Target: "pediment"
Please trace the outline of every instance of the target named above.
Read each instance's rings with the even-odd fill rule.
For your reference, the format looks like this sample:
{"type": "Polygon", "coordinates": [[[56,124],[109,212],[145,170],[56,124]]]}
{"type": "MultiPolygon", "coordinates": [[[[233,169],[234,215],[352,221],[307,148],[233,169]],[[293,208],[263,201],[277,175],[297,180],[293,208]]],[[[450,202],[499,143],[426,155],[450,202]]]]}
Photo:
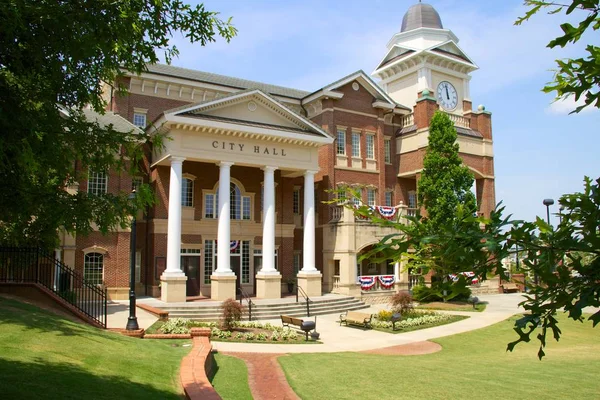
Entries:
{"type": "Polygon", "coordinates": [[[377,70],[392,62],[394,62],[400,59],[406,58],[414,54],[415,54],[415,50],[400,46],[394,45],[388,52],[384,58],[381,61],[376,69],[377,70]]]}
{"type": "Polygon", "coordinates": [[[477,65],[470,58],[456,43],[452,41],[448,41],[439,45],[431,47],[427,51],[440,54],[457,58],[463,61],[471,64],[475,66],[477,65]]]}
{"type": "Polygon", "coordinates": [[[327,137],[328,135],[310,121],[291,110],[260,90],[255,89],[235,93],[231,95],[210,101],[182,107],[165,112],[166,115],[195,119],[201,119],[218,120],[235,124],[247,124],[261,126],[269,128],[304,132],[327,137]]]}

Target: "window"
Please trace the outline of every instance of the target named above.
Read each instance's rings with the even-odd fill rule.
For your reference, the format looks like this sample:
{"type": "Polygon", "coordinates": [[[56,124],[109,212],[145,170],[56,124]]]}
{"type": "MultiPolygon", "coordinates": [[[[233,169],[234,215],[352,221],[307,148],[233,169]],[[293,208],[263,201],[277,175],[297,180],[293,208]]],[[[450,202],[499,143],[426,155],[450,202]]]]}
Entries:
{"type": "Polygon", "coordinates": [[[360,133],[353,132],[352,135],[352,157],[360,157],[360,133]]]}
{"type": "Polygon", "coordinates": [[[345,151],[346,141],[345,131],[341,130],[338,130],[337,135],[337,154],[340,155],[345,155],[345,151]]]}
{"type": "Polygon", "coordinates": [[[391,143],[389,139],[384,141],[385,163],[391,163],[391,143]]]}
{"type": "Polygon", "coordinates": [[[193,190],[194,182],[192,179],[188,178],[183,178],[182,183],[181,205],[185,207],[193,207],[193,190]]]}
{"type": "Polygon", "coordinates": [[[133,124],[141,128],[145,128],[146,126],[146,114],[144,113],[139,113],[135,112],[133,118],[133,124]]]}
{"type": "Polygon", "coordinates": [[[300,214],[300,188],[294,188],[293,195],[293,213],[296,214],[300,214]]]}
{"type": "Polygon", "coordinates": [[[353,190],[352,197],[351,201],[354,206],[360,206],[362,202],[362,190],[358,189],[359,190],[353,190]]]}
{"type": "Polygon", "coordinates": [[[302,266],[302,254],[299,252],[295,252],[293,257],[293,261],[294,275],[295,275],[301,270],[302,266]]]}
{"type": "Polygon", "coordinates": [[[408,207],[411,208],[417,208],[417,196],[415,191],[409,191],[408,194],[408,207]]]}
{"type": "Polygon", "coordinates": [[[385,193],[385,206],[391,207],[393,204],[393,192],[389,191],[388,191],[386,192],[385,193]]]}
{"type": "Polygon", "coordinates": [[[374,152],[374,135],[367,135],[366,138],[366,155],[367,159],[375,159],[374,152]]]}
{"type": "Polygon", "coordinates": [[[84,277],[85,281],[91,284],[97,284],[99,285],[103,283],[103,254],[99,253],[87,253],[84,257],[84,277]]]}
{"type": "MultiPolygon", "coordinates": [[[[251,220],[251,200],[250,196],[243,196],[240,188],[234,183],[230,183],[230,218],[237,220],[251,220]]],[[[204,193],[204,218],[218,218],[219,211],[218,206],[218,185],[215,193],[204,193]]]]}
{"type": "Polygon", "coordinates": [[[96,195],[101,195],[107,193],[107,184],[108,178],[106,172],[98,172],[90,170],[88,178],[88,193],[96,195]]]}
{"type": "Polygon", "coordinates": [[[347,198],[347,194],[346,187],[344,186],[338,186],[337,191],[336,193],[338,202],[341,203],[345,202],[347,198]]]}
{"type": "Polygon", "coordinates": [[[204,284],[210,284],[211,282],[210,276],[212,275],[213,271],[214,264],[216,263],[214,256],[214,245],[215,241],[211,240],[205,240],[204,259],[204,284]]]}
{"type": "Polygon", "coordinates": [[[136,251],[135,260],[135,282],[140,284],[141,280],[141,255],[142,257],[141,251],[136,251]]]}
{"type": "Polygon", "coordinates": [[[375,206],[376,198],[376,193],[375,189],[373,189],[369,188],[368,190],[367,188],[367,204],[370,206],[375,206]]]}
{"type": "Polygon", "coordinates": [[[250,241],[242,241],[241,268],[241,283],[250,283],[250,241]]]}
{"type": "Polygon", "coordinates": [[[131,190],[134,191],[134,190],[137,191],[139,187],[143,184],[143,178],[141,177],[133,177],[132,180],[132,185],[131,190]]]}

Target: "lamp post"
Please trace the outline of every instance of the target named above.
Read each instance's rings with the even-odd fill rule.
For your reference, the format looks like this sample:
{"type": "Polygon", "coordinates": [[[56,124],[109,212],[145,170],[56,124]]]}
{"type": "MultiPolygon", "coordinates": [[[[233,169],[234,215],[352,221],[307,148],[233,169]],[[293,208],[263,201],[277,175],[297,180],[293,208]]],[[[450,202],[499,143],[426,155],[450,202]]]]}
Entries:
{"type": "MultiPolygon", "coordinates": [[[[126,330],[138,330],[139,327],[136,315],[135,279],[135,270],[136,248],[136,216],[134,213],[132,217],[130,241],[130,272],[129,315],[126,327],[126,330]]],[[[134,189],[129,196],[129,200],[134,201],[137,192],[134,189]]]]}
{"type": "Polygon", "coordinates": [[[562,213],[564,209],[564,206],[561,205],[559,208],[559,224],[562,224],[562,213]]]}
{"type": "Polygon", "coordinates": [[[552,199],[544,199],[543,202],[547,209],[547,222],[550,226],[550,218],[549,207],[554,204],[554,200],[552,199]]]}

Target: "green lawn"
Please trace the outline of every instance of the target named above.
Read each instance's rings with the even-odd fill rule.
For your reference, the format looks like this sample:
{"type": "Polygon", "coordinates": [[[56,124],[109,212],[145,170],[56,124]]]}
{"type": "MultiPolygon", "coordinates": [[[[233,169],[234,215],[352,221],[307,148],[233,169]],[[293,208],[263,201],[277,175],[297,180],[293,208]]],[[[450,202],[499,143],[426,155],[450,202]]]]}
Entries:
{"type": "Polygon", "coordinates": [[[560,323],[564,336],[559,343],[549,342],[544,361],[537,361],[537,343],[520,344],[513,353],[506,353],[506,344],[516,338],[516,334],[512,331],[513,319],[482,329],[435,340],[444,347],[441,352],[419,356],[387,356],[353,353],[293,354],[279,359],[291,386],[302,399],[519,399],[524,398],[563,399],[600,399],[600,327],[592,328],[591,323],[572,322],[561,316],[560,323]]]}
{"type": "Polygon", "coordinates": [[[134,339],[67,320],[33,306],[0,297],[0,398],[7,399],[167,399],[182,399],[183,394],[179,383],[179,367],[182,358],[190,351],[191,347],[181,347],[191,341],[167,341],[134,339]]]}
{"type": "Polygon", "coordinates": [[[430,303],[424,303],[420,304],[416,307],[417,309],[434,310],[458,311],[471,312],[481,312],[485,310],[487,305],[486,303],[479,303],[475,305],[475,308],[473,308],[472,304],[464,303],[459,303],[449,302],[445,303],[441,302],[434,302],[430,303]]]}
{"type": "Polygon", "coordinates": [[[225,400],[252,400],[252,396],[248,384],[248,377],[247,368],[243,360],[237,358],[216,353],[215,355],[216,369],[211,380],[212,385],[221,397],[225,400]]]}

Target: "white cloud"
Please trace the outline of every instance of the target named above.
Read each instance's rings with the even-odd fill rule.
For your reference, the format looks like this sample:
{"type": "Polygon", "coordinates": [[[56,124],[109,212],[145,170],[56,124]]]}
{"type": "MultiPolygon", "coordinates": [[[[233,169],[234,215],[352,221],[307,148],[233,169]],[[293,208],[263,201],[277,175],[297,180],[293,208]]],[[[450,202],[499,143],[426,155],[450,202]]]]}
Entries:
{"type": "MultiPolygon", "coordinates": [[[[557,100],[550,104],[546,109],[546,113],[550,114],[559,115],[566,115],[575,110],[576,108],[585,104],[583,95],[577,102],[574,96],[569,96],[569,97],[562,99],[557,100]]],[[[585,108],[580,111],[580,114],[585,113],[597,112],[599,108],[597,108],[592,105],[585,108]]]]}

